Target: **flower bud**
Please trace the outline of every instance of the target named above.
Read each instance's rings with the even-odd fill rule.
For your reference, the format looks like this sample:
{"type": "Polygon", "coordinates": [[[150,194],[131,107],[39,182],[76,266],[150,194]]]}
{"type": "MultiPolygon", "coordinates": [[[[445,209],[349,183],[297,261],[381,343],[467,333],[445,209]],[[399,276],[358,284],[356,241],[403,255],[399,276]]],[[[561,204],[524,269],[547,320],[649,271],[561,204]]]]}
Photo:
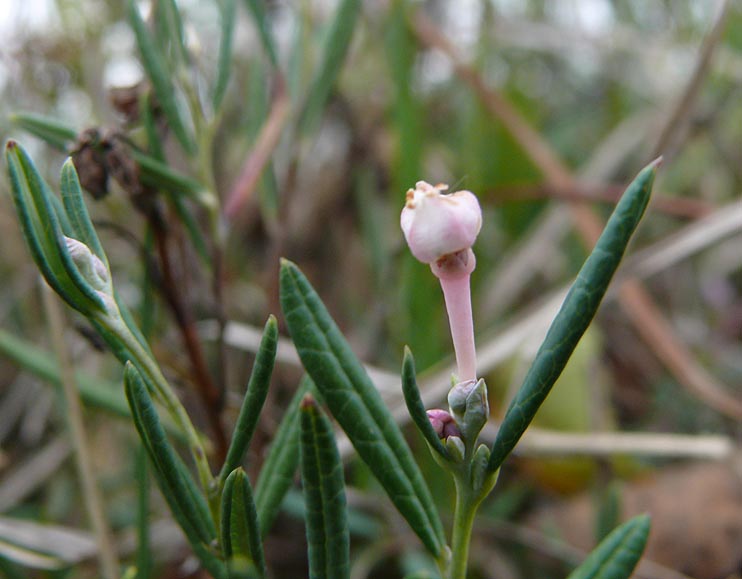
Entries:
{"type": "Polygon", "coordinates": [[[461,433],[454,419],[449,412],[441,409],[432,409],[427,411],[427,415],[435,431],[439,438],[445,439],[451,436],[461,437],[461,433]]]}
{"type": "Polygon", "coordinates": [[[456,384],[450,391],[448,395],[448,400],[451,412],[461,431],[463,438],[468,445],[473,445],[477,437],[489,418],[489,409],[487,389],[484,379],[478,381],[470,380],[456,384]]]}
{"type": "Polygon", "coordinates": [[[470,191],[460,191],[450,194],[442,193],[447,189],[446,185],[433,186],[424,181],[418,181],[415,189],[407,190],[406,203],[401,214],[400,224],[411,251],[416,258],[422,262],[432,264],[445,256],[469,249],[474,243],[481,227],[482,219],[481,209],[477,199],[470,191]]]}
{"type": "Polygon", "coordinates": [[[460,462],[464,460],[466,451],[464,443],[460,437],[456,436],[450,436],[444,442],[445,446],[448,451],[451,458],[454,462],[460,462]]]}
{"type": "Polygon", "coordinates": [[[65,237],[64,239],[69,253],[72,260],[75,264],[83,278],[96,290],[107,290],[109,279],[109,274],[107,268],[101,259],[93,253],[87,245],[73,238],[65,237]]]}

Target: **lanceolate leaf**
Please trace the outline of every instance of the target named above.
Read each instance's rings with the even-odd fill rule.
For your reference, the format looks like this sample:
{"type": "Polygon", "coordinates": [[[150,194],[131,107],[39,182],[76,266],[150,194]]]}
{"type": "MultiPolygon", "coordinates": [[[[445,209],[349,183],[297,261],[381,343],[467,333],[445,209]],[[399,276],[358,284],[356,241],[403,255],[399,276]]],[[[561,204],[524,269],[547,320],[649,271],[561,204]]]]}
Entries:
{"type": "Polygon", "coordinates": [[[410,524],[428,550],[436,557],[440,556],[444,543],[443,528],[426,484],[399,429],[369,377],[306,278],[293,263],[283,259],[280,273],[281,303],[286,322],[303,364],[319,390],[332,413],[347,434],[360,456],[378,479],[397,508],[410,524]]]}
{"type": "Polygon", "coordinates": [[[206,568],[217,577],[226,577],[226,571],[223,564],[210,550],[211,541],[216,538],[216,531],[204,498],[182,462],[171,446],[160,423],[159,418],[143,380],[136,368],[130,362],[125,366],[124,379],[125,389],[136,427],[153,464],[153,472],[160,488],[176,520],[183,530],[194,551],[206,568]]]}
{"type": "Polygon", "coordinates": [[[19,113],[11,116],[11,121],[15,124],[45,141],[52,146],[65,152],[74,141],[77,137],[77,133],[74,129],[55,119],[31,113],[19,113]]]}
{"type": "Polygon", "coordinates": [[[102,260],[104,264],[108,265],[108,261],[83,200],[82,191],[78,176],[72,160],[68,158],[62,167],[60,189],[65,211],[74,230],[75,238],[87,245],[96,256],[102,260]]]}
{"type": "MultiPolygon", "coordinates": [[[[205,193],[205,188],[197,181],[172,169],[156,155],[148,155],[137,149],[132,147],[129,152],[138,165],[142,182],[147,185],[166,190],[175,194],[184,195],[192,198],[196,201],[201,201],[205,193]]],[[[74,142],[78,135],[75,129],[53,118],[27,113],[20,113],[13,116],[12,120],[21,128],[42,139],[50,145],[66,151],[74,142]]]]}
{"type": "Polygon", "coordinates": [[[221,22],[221,33],[217,71],[212,102],[215,112],[219,112],[228,83],[230,77],[233,36],[236,18],[236,0],[221,0],[221,14],[220,18],[221,22]]]}
{"type": "Polygon", "coordinates": [[[299,463],[299,405],[305,394],[315,389],[309,377],[305,377],[302,381],[288,408],[274,437],[267,457],[262,467],[255,489],[255,500],[261,531],[261,536],[265,537],[270,529],[280,509],[281,504],[293,482],[293,478],[299,463]]]}
{"type": "Polygon", "coordinates": [[[266,573],[262,543],[252,491],[248,478],[244,470],[240,467],[231,472],[226,480],[222,496],[221,509],[221,535],[223,552],[232,571],[241,575],[248,573],[251,567],[255,569],[260,577],[265,577],[266,573]]]}
{"type": "Polygon", "coordinates": [[[159,48],[152,38],[134,0],[129,0],[129,20],[135,34],[144,67],[155,91],[163,111],[176,137],[186,152],[194,155],[196,148],[183,120],[176,98],[175,87],[172,81],[173,74],[168,68],[159,48]]]}
{"type": "Polygon", "coordinates": [[[234,432],[220,476],[220,481],[224,482],[231,472],[239,466],[257,425],[258,419],[266,397],[275,361],[278,337],[277,323],[274,316],[270,316],[265,326],[263,336],[258,350],[241,409],[236,423],[234,432]]]}
{"type": "Polygon", "coordinates": [[[33,258],[47,282],[69,305],[86,315],[106,309],[102,298],[82,277],[72,260],[63,238],[62,226],[53,199],[53,194],[41,176],[25,150],[15,142],[9,141],[6,146],[6,158],[11,185],[11,192],[24,236],[33,258]]]}
{"type": "Polygon", "coordinates": [[[311,396],[307,395],[301,404],[301,466],[305,500],[310,575],[311,579],[346,579],[349,575],[349,542],[348,519],[342,465],[331,425],[311,396]]]}
{"type": "Polygon", "coordinates": [[[354,30],[360,14],[362,6],[361,0],[341,0],[335,13],[333,21],[325,39],[320,65],[312,81],[299,122],[299,128],[301,132],[306,132],[312,129],[316,120],[324,107],[341,69],[352,39],[354,30]]]}
{"type": "Polygon", "coordinates": [[[406,404],[411,417],[418,429],[432,449],[445,459],[449,457],[448,451],[439,438],[428,418],[419,391],[416,381],[414,360],[409,349],[405,346],[402,374],[402,384],[403,392],[406,404]]]}
{"type": "Polygon", "coordinates": [[[650,528],[650,519],[648,515],[640,515],[630,520],[617,528],[605,538],[580,566],[569,575],[568,579],[629,579],[645,548],[650,528]]]}
{"type": "Polygon", "coordinates": [[[562,371],[580,339],[594,316],[630,239],[640,220],[648,203],[656,170],[656,163],[644,169],[629,186],[616,207],[594,249],[585,262],[549,330],[520,389],[509,406],[493,446],[488,467],[489,473],[497,470],[523,434],[562,371]]]}

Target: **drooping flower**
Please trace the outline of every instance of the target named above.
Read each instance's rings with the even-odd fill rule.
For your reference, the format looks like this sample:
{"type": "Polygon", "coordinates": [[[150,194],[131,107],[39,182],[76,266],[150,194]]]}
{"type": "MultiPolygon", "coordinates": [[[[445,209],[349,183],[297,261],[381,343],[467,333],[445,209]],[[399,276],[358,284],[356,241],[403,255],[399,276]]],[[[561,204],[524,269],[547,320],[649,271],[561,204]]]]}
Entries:
{"type": "Polygon", "coordinates": [[[459,191],[446,195],[447,185],[439,185],[433,186],[424,181],[418,181],[414,189],[407,190],[406,202],[401,214],[400,223],[407,242],[413,255],[423,263],[433,264],[446,256],[468,250],[474,243],[481,228],[482,220],[481,208],[476,197],[470,191],[459,191]]]}

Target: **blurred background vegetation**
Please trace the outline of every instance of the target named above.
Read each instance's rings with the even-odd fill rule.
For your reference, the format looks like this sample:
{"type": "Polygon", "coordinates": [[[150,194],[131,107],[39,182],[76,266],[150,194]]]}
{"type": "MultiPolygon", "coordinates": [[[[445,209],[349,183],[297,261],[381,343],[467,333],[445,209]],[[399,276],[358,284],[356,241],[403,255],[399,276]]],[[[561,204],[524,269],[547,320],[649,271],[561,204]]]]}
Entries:
{"type": "MultiPolygon", "coordinates": [[[[477,193],[485,214],[473,279],[480,366],[490,385],[495,424],[540,342],[564,287],[571,281],[624,185],[652,158],[665,155],[653,202],[616,284],[535,424],[539,429],[508,462],[476,533],[471,577],[561,577],[616,521],[641,510],[655,515],[648,556],[637,577],[737,578],[742,568],[742,483],[735,460],[742,408],[742,202],[742,10],[731,2],[601,0],[237,1],[234,16],[217,0],[180,0],[184,47],[168,43],[157,0],[137,3],[171,69],[174,100],[198,142],[196,155],[185,154],[139,52],[126,3],[79,0],[6,0],[0,13],[0,135],[24,143],[55,189],[62,160],[73,152],[79,172],[89,169],[90,208],[113,266],[117,287],[148,331],[155,352],[201,427],[217,439],[194,378],[192,350],[183,346],[183,312],[199,333],[204,357],[223,400],[222,425],[229,433],[256,347],[255,331],[277,307],[277,258],[290,257],[306,272],[362,359],[375,367],[374,376],[402,424],[406,424],[396,379],[405,343],[412,347],[430,405],[441,406],[450,373],[451,347],[438,281],[405,248],[397,221],[406,190],[422,179],[477,193]],[[141,185],[137,153],[153,155],[215,196],[216,200],[141,185]],[[55,148],[25,131],[22,112],[54,118],[76,134],[55,148]],[[228,20],[234,23],[228,82],[220,85],[220,47],[228,20]],[[100,143],[113,156],[95,157],[100,143]],[[224,87],[223,98],[211,98],[215,86],[224,87]]],[[[53,360],[36,269],[24,247],[4,178],[0,200],[0,329],[0,385],[0,573],[26,577],[27,566],[62,569],[32,572],[41,577],[97,577],[94,547],[80,496],[58,390],[37,374],[53,360]],[[56,535],[42,535],[38,524],[54,524],[56,535]]],[[[133,428],[94,397],[120,391],[121,371],[80,318],[70,313],[66,338],[76,367],[90,379],[85,422],[107,514],[122,561],[135,562],[138,512],[148,512],[151,564],[140,577],[199,577],[157,491],[140,493],[143,477],[133,428]]],[[[394,577],[421,566],[418,544],[383,501],[364,467],[348,457],[355,577],[394,577]]],[[[305,574],[300,494],[290,496],[266,550],[276,578],[305,574]]],[[[248,465],[252,478],[301,374],[289,346],[284,348],[248,465]]],[[[450,515],[450,489],[415,432],[407,431],[445,516],[450,515]]]]}

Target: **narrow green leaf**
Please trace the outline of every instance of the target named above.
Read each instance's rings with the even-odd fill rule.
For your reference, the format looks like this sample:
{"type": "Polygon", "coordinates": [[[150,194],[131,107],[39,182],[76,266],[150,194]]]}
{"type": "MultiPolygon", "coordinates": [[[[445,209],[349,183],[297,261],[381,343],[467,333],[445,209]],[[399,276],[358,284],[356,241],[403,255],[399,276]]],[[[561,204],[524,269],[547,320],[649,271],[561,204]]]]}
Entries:
{"type": "MultiPolygon", "coordinates": [[[[32,343],[21,339],[0,328],[0,352],[11,359],[17,364],[34,375],[56,386],[61,386],[59,367],[51,353],[36,346],[32,343]]],[[[125,399],[119,387],[113,384],[107,384],[87,374],[76,372],[75,381],[79,388],[81,397],[85,403],[122,417],[130,417],[131,415],[125,399]]]]}
{"type": "Polygon", "coordinates": [[[640,515],[628,521],[609,534],[587,558],[582,564],[569,575],[568,579],[629,579],[645,548],[650,529],[650,519],[648,515],[640,515]]]}
{"type": "Polygon", "coordinates": [[[596,493],[595,499],[596,503],[595,532],[596,542],[600,542],[607,537],[620,521],[621,505],[621,495],[618,484],[613,481],[603,488],[600,488],[596,493]]]}
{"type": "Polygon", "coordinates": [[[176,97],[175,87],[172,81],[173,74],[169,71],[161,53],[152,38],[138,10],[135,0],[128,1],[129,20],[135,35],[144,67],[151,82],[163,111],[176,137],[186,152],[191,155],[195,154],[196,148],[183,120],[176,97]]]}
{"type": "Polygon", "coordinates": [[[133,151],[133,155],[137,160],[143,182],[156,188],[166,190],[168,198],[180,220],[184,225],[194,247],[204,263],[209,264],[210,258],[207,243],[197,221],[183,198],[184,194],[199,199],[203,196],[203,186],[183,175],[178,174],[166,165],[163,147],[156,125],[151,106],[151,94],[147,94],[143,107],[143,122],[146,129],[148,149],[151,155],[145,155],[137,151],[133,151]]]}
{"type": "Polygon", "coordinates": [[[399,429],[369,377],[330,316],[321,300],[297,266],[283,259],[280,274],[280,299],[286,322],[304,367],[317,386],[331,412],[348,436],[360,456],[378,479],[401,514],[405,517],[426,547],[435,557],[439,556],[445,543],[441,522],[424,479],[399,429]]]}
{"type": "Polygon", "coordinates": [[[62,122],[52,118],[32,113],[18,113],[10,116],[12,123],[40,138],[53,147],[62,151],[66,151],[74,142],[77,138],[77,131],[62,122]]]}
{"type": "Polygon", "coordinates": [[[256,427],[268,390],[275,361],[278,338],[278,332],[276,318],[271,315],[266,323],[244,398],[227,454],[220,475],[220,481],[223,485],[226,479],[241,463],[256,427]]]}
{"type": "Polygon", "coordinates": [[[169,505],[174,517],[183,530],[196,554],[208,570],[223,577],[226,573],[223,564],[210,550],[211,541],[216,538],[216,531],[205,500],[182,461],[175,452],[168,441],[143,379],[132,363],[128,362],[125,367],[124,376],[125,389],[135,425],[154,467],[153,471],[161,491],[169,505]]]}
{"type": "Polygon", "coordinates": [[[193,179],[174,170],[164,163],[152,157],[132,148],[130,153],[139,166],[141,179],[144,184],[176,193],[185,195],[192,198],[197,201],[201,202],[205,192],[205,187],[193,179]]]}
{"type": "Polygon", "coordinates": [[[230,473],[225,482],[221,503],[221,537],[224,556],[229,562],[230,570],[237,573],[241,576],[247,574],[251,567],[255,569],[260,577],[265,577],[266,573],[262,543],[256,510],[251,488],[248,477],[242,468],[238,467],[230,473]]]}
{"type": "Polygon", "coordinates": [[[643,169],[629,186],[616,207],[594,249],[583,265],[562,306],[555,318],[518,392],[508,408],[493,445],[488,468],[490,472],[496,471],[520,439],[565,366],[576,346],[595,314],[611,279],[619,264],[627,245],[643,214],[648,202],[656,170],[656,162],[643,169]]]}
{"type": "Polygon", "coordinates": [[[416,381],[416,376],[414,360],[409,348],[405,347],[402,372],[402,387],[405,400],[410,416],[420,432],[432,449],[444,458],[449,459],[449,452],[443,444],[432,426],[428,417],[422,401],[416,381]]]}
{"type": "Polygon", "coordinates": [[[337,449],[332,426],[310,395],[306,395],[301,405],[301,468],[306,508],[306,529],[307,533],[310,579],[344,579],[349,577],[349,542],[348,519],[342,463],[337,449]]]}
{"type": "Polygon", "coordinates": [[[352,40],[355,27],[358,21],[362,6],[361,0],[341,0],[324,42],[321,61],[310,86],[298,124],[300,132],[306,133],[312,130],[326,103],[338,77],[352,40]]]}
{"type": "Polygon", "coordinates": [[[215,86],[212,101],[213,107],[215,112],[220,110],[223,99],[229,80],[232,67],[232,56],[233,36],[236,18],[236,0],[221,0],[220,4],[221,10],[221,34],[215,86]]]}
{"type": "Polygon", "coordinates": [[[49,285],[71,306],[81,312],[90,314],[97,310],[101,311],[106,308],[101,298],[80,275],[67,250],[60,222],[52,201],[53,194],[38,172],[33,162],[23,148],[12,140],[6,144],[6,158],[11,185],[11,193],[24,237],[36,264],[49,285]]]}
{"type": "Polygon", "coordinates": [[[155,4],[156,11],[155,16],[155,21],[157,33],[156,38],[161,48],[163,54],[171,54],[176,65],[179,63],[187,63],[189,59],[187,47],[185,41],[185,35],[182,18],[175,0],[158,0],[155,4]]]}
{"type": "Polygon", "coordinates": [[[66,213],[76,234],[75,238],[86,244],[94,254],[98,257],[108,266],[108,259],[103,249],[84,202],[82,190],[76,170],[71,158],[67,158],[63,166],[61,176],[60,189],[66,213]]]}
{"type": "MultiPolygon", "coordinates": [[[[56,387],[61,387],[60,371],[55,358],[51,353],[36,346],[32,343],[19,338],[0,328],[0,352],[25,370],[56,387]]],[[[120,417],[130,419],[131,415],[125,396],[118,385],[106,382],[98,378],[82,372],[75,372],[75,382],[79,389],[81,397],[86,406],[91,406],[120,417]]],[[[164,418],[163,424],[167,432],[183,441],[183,434],[173,423],[169,418],[164,418]]]]}
{"type": "Polygon", "coordinates": [[[264,0],[246,0],[247,6],[251,13],[259,34],[264,50],[274,68],[278,68],[278,59],[275,40],[270,28],[270,24],[266,15],[265,4],[264,0]]]}
{"type": "Polygon", "coordinates": [[[300,384],[295,395],[290,403],[274,437],[267,456],[259,475],[255,490],[255,500],[261,531],[261,536],[265,537],[270,529],[280,509],[282,502],[293,482],[293,478],[299,463],[299,405],[305,394],[314,388],[310,379],[305,377],[300,384]]]}
{"type": "MultiPolygon", "coordinates": [[[[359,537],[372,542],[380,539],[387,530],[383,522],[374,516],[364,511],[362,507],[354,507],[348,504],[348,527],[351,537],[359,537]]],[[[302,490],[296,490],[292,488],[287,493],[281,507],[282,512],[301,522],[306,521],[307,515],[306,505],[304,496],[302,490]]],[[[425,556],[429,558],[429,556],[426,552],[425,556]]]]}

